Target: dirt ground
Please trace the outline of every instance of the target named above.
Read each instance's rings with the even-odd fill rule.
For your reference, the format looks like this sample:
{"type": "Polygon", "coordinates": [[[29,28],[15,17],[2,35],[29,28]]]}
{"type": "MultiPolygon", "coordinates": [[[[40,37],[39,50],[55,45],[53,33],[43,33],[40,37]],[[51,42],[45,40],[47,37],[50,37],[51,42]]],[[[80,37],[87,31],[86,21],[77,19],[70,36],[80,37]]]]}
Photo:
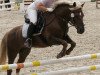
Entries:
{"type": "MultiPolygon", "coordinates": [[[[99,18],[100,14],[100,9],[96,9],[95,4],[95,2],[89,2],[85,3],[85,5],[83,9],[85,15],[84,19],[85,27],[85,33],[83,34],[77,34],[76,29],[73,27],[71,27],[69,33],[68,33],[73,40],[77,43],[76,48],[72,51],[70,55],[66,56],[68,55],[64,56],[67,57],[81,55],[96,53],[100,53],[100,16],[99,18]]],[[[72,61],[68,62],[59,64],[49,65],[39,67],[31,68],[33,67],[23,69],[21,70],[20,75],[31,75],[34,71],[36,72],[40,72],[51,71],[65,69],[75,67],[87,66],[91,65],[95,65],[100,64],[100,59],[91,60],[89,59],[90,60],[86,60],[72,61]]],[[[6,32],[15,27],[19,25],[23,25],[24,23],[24,14],[19,12],[20,11],[3,11],[1,12],[0,13],[0,39],[1,41],[3,37],[6,32]]],[[[27,56],[26,62],[30,62],[34,60],[42,60],[51,59],[55,59],[57,54],[61,51],[62,47],[63,46],[51,46],[53,47],[41,48],[32,48],[31,52],[28,57],[27,56]]],[[[98,70],[94,71],[89,71],[73,73],[69,74],[64,74],[67,75],[100,75],[100,71],[98,70]]],[[[0,75],[6,75],[6,72],[0,72],[0,75]]],[[[15,74],[15,71],[12,73],[15,74]]]]}

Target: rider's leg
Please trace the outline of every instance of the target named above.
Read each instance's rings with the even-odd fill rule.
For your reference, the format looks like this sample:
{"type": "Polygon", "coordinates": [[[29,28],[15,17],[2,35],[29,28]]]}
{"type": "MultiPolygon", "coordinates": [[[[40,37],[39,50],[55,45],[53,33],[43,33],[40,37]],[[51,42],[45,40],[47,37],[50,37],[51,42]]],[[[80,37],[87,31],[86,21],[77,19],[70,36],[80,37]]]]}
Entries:
{"type": "Polygon", "coordinates": [[[32,22],[30,22],[27,33],[27,37],[31,39],[35,31],[34,32],[35,26],[32,22]]]}
{"type": "Polygon", "coordinates": [[[29,9],[28,12],[28,18],[30,19],[30,23],[31,22],[35,25],[36,25],[37,19],[37,10],[29,9]]]}
{"type": "Polygon", "coordinates": [[[28,18],[30,19],[30,23],[27,31],[27,38],[25,42],[26,47],[31,47],[32,37],[35,31],[35,29],[36,25],[35,27],[37,20],[37,11],[35,10],[30,10],[32,9],[28,10],[28,18]]]}

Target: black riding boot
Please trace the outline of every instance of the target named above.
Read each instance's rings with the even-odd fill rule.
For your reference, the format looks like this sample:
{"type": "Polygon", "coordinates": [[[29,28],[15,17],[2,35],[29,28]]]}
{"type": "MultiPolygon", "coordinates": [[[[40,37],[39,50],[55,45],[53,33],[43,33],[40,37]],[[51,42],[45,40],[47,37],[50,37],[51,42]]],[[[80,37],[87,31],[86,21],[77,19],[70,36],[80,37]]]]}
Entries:
{"type": "Polygon", "coordinates": [[[30,23],[27,33],[27,38],[24,44],[27,48],[31,48],[32,44],[32,37],[35,31],[34,32],[35,28],[35,25],[32,23],[30,23]]]}

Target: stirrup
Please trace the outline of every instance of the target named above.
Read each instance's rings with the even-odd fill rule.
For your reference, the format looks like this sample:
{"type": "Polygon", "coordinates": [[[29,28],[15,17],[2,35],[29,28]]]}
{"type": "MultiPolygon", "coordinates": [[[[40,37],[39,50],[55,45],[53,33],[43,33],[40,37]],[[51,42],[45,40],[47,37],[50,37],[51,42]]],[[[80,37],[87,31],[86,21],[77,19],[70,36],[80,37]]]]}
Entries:
{"type": "Polygon", "coordinates": [[[34,34],[32,35],[34,36],[42,34],[40,33],[36,33],[34,34]]]}
{"type": "Polygon", "coordinates": [[[27,38],[24,44],[27,48],[31,48],[32,46],[32,39],[28,38],[28,40],[27,38]]]}
{"type": "Polygon", "coordinates": [[[28,40],[32,41],[32,39],[28,38],[25,40],[28,41],[28,40]]]}
{"type": "Polygon", "coordinates": [[[43,26],[40,31],[38,33],[34,33],[33,36],[40,35],[42,33],[43,29],[43,26]]]}

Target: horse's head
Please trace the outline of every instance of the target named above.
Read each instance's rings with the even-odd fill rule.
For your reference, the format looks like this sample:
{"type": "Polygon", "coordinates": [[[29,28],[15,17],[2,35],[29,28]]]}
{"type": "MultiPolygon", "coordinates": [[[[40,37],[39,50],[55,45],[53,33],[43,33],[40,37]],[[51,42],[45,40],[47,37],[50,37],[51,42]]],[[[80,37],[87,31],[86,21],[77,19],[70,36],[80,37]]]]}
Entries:
{"type": "Polygon", "coordinates": [[[62,19],[68,21],[66,22],[71,22],[74,27],[75,25],[76,30],[77,28],[77,33],[82,34],[83,33],[85,29],[84,28],[83,18],[84,14],[83,15],[82,9],[84,5],[84,2],[82,5],[79,1],[80,5],[79,3],[78,6],[76,2],[69,2],[66,0],[60,0],[57,2],[56,2],[55,6],[56,4],[54,11],[57,15],[58,17],[59,15],[62,19]]]}
{"type": "Polygon", "coordinates": [[[84,33],[85,29],[84,30],[84,25],[83,20],[84,14],[82,10],[82,9],[84,5],[84,3],[79,6],[78,7],[75,1],[72,6],[72,8],[70,8],[71,12],[71,18],[70,22],[71,22],[74,27],[75,25],[76,30],[77,28],[77,33],[81,34],[84,33]]]}

